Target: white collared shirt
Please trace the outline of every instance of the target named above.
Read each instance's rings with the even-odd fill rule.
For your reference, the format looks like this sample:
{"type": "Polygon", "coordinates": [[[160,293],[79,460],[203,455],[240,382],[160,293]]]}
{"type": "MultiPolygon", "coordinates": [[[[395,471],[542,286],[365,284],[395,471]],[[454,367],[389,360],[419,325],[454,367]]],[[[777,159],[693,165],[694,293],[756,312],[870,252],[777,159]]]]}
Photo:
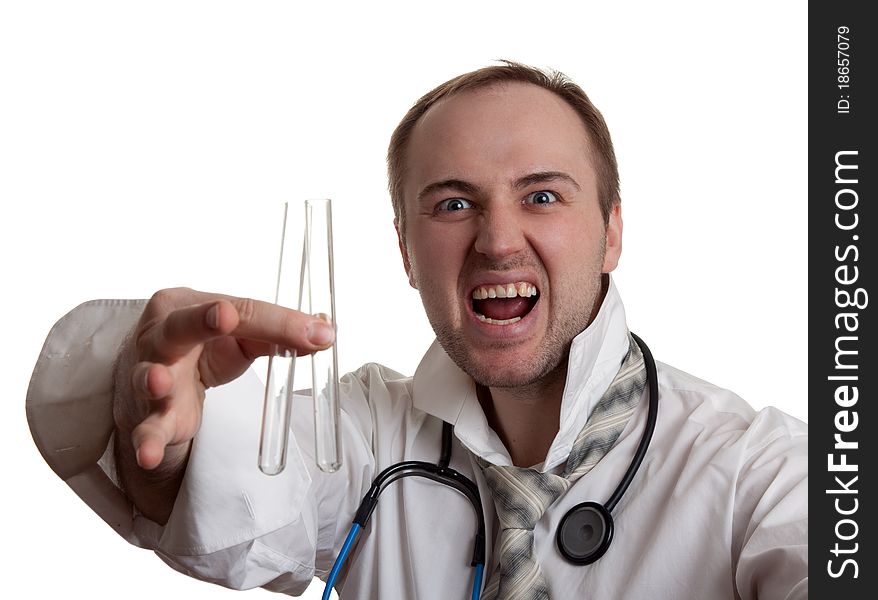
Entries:
{"type": "MultiPolygon", "coordinates": [[[[111,367],[117,348],[140,314],[144,301],[95,301],[78,307],[54,327],[36,366],[28,395],[28,414],[35,440],[51,466],[93,509],[130,542],[155,550],[165,560],[190,575],[235,588],[262,587],[297,595],[317,576],[325,578],[345,537],[359,502],[378,472],[400,460],[438,460],[443,419],[455,426],[451,466],[478,482],[487,526],[489,566],[493,564],[490,540],[496,536],[493,502],[473,456],[498,464],[510,464],[509,454],[486,421],[471,381],[434,342],[412,378],[371,363],[343,378],[343,468],[333,475],[317,470],[313,456],[313,427],[309,398],[297,399],[294,435],[284,473],[270,478],[256,468],[263,385],[251,371],[229,385],[208,391],[202,428],[196,438],[184,482],[168,524],[164,528],[139,515],[115,485],[109,442],[111,431],[111,367]]],[[[555,531],[565,512],[580,501],[606,501],[625,472],[643,433],[647,404],[643,400],[610,452],[547,511],[534,529],[535,551],[554,598],[699,599],[807,598],[807,430],[804,424],[772,408],[757,413],[734,394],[658,363],[659,407],[657,426],[643,465],[613,513],[616,534],[605,556],[590,566],[573,566],[562,557],[555,544],[555,531]]],[[[455,490],[415,476],[397,482],[384,492],[337,585],[341,598],[469,598],[473,575],[470,565],[476,520],[471,504],[455,490]]],[[[555,471],[563,467],[574,440],[619,368],[628,344],[624,308],[612,283],[597,317],[573,342],[558,431],[541,469],[555,471]]]]}

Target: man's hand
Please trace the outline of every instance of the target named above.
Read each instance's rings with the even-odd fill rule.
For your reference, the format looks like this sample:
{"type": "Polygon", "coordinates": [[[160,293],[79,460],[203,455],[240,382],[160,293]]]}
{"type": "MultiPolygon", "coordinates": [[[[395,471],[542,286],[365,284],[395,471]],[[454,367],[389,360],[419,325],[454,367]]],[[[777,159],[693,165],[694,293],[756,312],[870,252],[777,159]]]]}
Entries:
{"type": "Polygon", "coordinates": [[[245,372],[255,358],[272,352],[274,346],[295,350],[300,356],[331,345],[334,335],[331,325],[320,319],[269,303],[179,288],[159,291],[149,301],[133,333],[121,350],[115,373],[114,417],[117,429],[117,455],[120,459],[119,472],[128,493],[142,511],[158,502],[163,508],[154,514],[165,516],[170,512],[181,479],[190,443],[200,426],[205,389],[229,382],[245,372]],[[142,470],[154,471],[151,477],[142,470]]]}

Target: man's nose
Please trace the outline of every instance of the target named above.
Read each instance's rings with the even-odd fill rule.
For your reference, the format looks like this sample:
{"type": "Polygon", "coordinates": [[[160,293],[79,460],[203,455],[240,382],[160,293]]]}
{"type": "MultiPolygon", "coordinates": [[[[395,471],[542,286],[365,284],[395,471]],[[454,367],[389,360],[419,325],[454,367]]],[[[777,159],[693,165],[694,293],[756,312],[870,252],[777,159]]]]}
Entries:
{"type": "Polygon", "coordinates": [[[506,207],[487,210],[481,216],[476,241],[474,247],[476,251],[491,259],[502,259],[515,254],[524,249],[527,243],[524,228],[516,207],[506,207]]]}

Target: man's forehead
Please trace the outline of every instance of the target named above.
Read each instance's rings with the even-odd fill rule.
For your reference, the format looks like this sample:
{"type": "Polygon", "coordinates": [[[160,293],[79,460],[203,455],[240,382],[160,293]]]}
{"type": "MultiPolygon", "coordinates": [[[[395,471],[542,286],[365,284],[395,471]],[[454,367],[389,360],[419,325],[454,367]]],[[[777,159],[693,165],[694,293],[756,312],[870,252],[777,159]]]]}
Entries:
{"type": "Polygon", "coordinates": [[[562,171],[590,169],[591,163],[587,130],[575,110],[563,99],[551,91],[529,83],[503,82],[460,92],[436,102],[422,117],[413,129],[406,157],[406,197],[412,190],[410,186],[441,177],[480,177],[489,172],[494,178],[511,179],[536,171],[562,171]]]}
{"type": "Polygon", "coordinates": [[[491,83],[474,88],[456,92],[437,101],[425,112],[413,128],[413,135],[419,131],[430,130],[437,124],[447,127],[455,123],[481,119],[487,116],[501,115],[515,119],[507,124],[512,128],[517,122],[521,124],[522,119],[529,116],[542,118],[546,123],[550,122],[569,127],[572,122],[577,122],[582,133],[587,134],[580,118],[570,105],[555,93],[532,83],[511,81],[491,83]]]}

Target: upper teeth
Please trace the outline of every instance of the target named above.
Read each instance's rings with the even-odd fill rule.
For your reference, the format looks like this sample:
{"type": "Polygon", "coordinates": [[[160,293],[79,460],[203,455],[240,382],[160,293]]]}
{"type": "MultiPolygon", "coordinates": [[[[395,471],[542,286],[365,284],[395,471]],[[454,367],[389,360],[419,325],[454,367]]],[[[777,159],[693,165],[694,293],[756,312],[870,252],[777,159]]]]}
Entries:
{"type": "Polygon", "coordinates": [[[517,296],[524,297],[529,297],[537,295],[537,288],[532,284],[525,282],[512,283],[484,286],[480,286],[473,290],[472,294],[472,298],[478,300],[482,300],[490,298],[513,298],[517,296]]]}

